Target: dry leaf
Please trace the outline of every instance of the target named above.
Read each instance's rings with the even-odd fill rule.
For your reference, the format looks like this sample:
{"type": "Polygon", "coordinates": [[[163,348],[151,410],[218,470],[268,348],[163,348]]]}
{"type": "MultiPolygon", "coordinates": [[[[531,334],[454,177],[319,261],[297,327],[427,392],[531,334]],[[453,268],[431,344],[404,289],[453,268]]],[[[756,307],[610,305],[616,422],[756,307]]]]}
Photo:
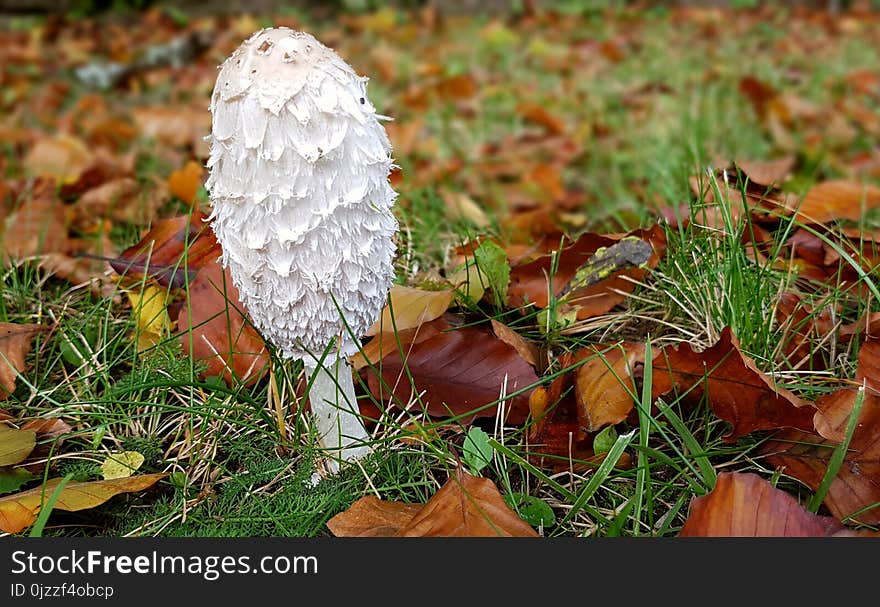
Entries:
{"type": "Polygon", "coordinates": [[[328,523],[330,530],[338,537],[367,537],[539,537],[538,533],[511,510],[492,481],[488,479],[475,477],[459,469],[424,506],[383,501],[373,497],[361,498],[349,510],[333,517],[328,523]]]}
{"type": "Polygon", "coordinates": [[[171,322],[166,307],[166,302],[168,295],[166,290],[153,285],[146,285],[140,292],[126,291],[126,295],[132,308],[132,313],[136,320],[137,332],[136,330],[138,351],[141,352],[157,345],[168,335],[171,329],[171,322]]]}
{"type": "Polygon", "coordinates": [[[366,336],[374,336],[381,332],[402,331],[422,325],[443,315],[449,307],[454,294],[452,289],[430,291],[397,285],[393,285],[389,293],[390,305],[386,305],[376,323],[366,332],[366,336]]]}
{"type": "Polygon", "coordinates": [[[49,329],[45,326],[34,324],[26,324],[0,323],[0,398],[4,398],[15,390],[17,374],[21,373],[26,369],[25,358],[31,349],[33,338],[39,333],[49,329]]]}
{"type": "Polygon", "coordinates": [[[10,427],[4,423],[0,423],[0,466],[9,466],[17,464],[25,460],[35,448],[36,442],[36,432],[33,430],[17,429],[10,427]]]}
{"type": "Polygon", "coordinates": [[[820,537],[832,535],[846,529],[832,517],[814,515],[800,505],[792,496],[774,487],[760,476],[749,473],[723,473],[718,475],[715,487],[710,493],[693,500],[688,518],[680,532],[680,537],[820,537]]]}
{"type": "MultiPolygon", "coordinates": [[[[116,495],[141,491],[151,486],[167,475],[163,473],[158,473],[116,480],[84,482],[68,482],[61,491],[54,505],[55,510],[76,511],[96,507],[116,495]]],[[[0,530],[7,533],[17,533],[32,524],[36,519],[42,505],[52,494],[62,479],[56,478],[48,481],[42,486],[26,491],[10,495],[0,496],[0,530]]]]}
{"type": "Polygon", "coordinates": [[[167,181],[170,192],[182,200],[190,204],[195,202],[198,191],[202,184],[203,172],[203,168],[201,164],[190,159],[183,168],[173,171],[169,176],[167,181]]]}
{"type": "Polygon", "coordinates": [[[608,425],[614,425],[626,419],[634,405],[633,395],[637,392],[632,376],[635,366],[644,363],[645,345],[640,343],[623,343],[618,345],[592,345],[579,352],[576,359],[581,360],[586,357],[592,357],[575,370],[575,396],[577,400],[579,422],[582,428],[588,432],[596,432],[608,425]]]}
{"type": "Polygon", "coordinates": [[[807,193],[797,210],[797,220],[803,223],[826,223],[835,219],[845,219],[858,220],[868,210],[880,206],[880,187],[870,184],[865,184],[855,181],[835,180],[820,183],[812,187],[807,193]]]}
{"type": "Polygon", "coordinates": [[[731,442],[750,432],[788,427],[810,430],[815,410],[811,404],[775,384],[772,378],[758,370],[753,360],[743,354],[730,328],[725,326],[717,343],[699,353],[688,344],[665,348],[656,355],[653,362],[653,399],[674,390],[679,394],[687,393],[687,402],[699,402],[705,393],[710,406],[717,416],[730,424],[732,428],[725,439],[731,442]]]}
{"type": "Polygon", "coordinates": [[[179,338],[185,350],[196,360],[207,362],[208,367],[202,376],[222,376],[230,386],[240,382],[250,386],[260,379],[268,366],[268,354],[263,339],[247,320],[238,291],[228,273],[216,261],[201,269],[189,288],[189,302],[181,310],[177,319],[179,338]]]}
{"type": "Polygon", "coordinates": [[[30,175],[54,178],[61,183],[74,181],[90,166],[92,154],[88,146],[76,137],[70,135],[62,134],[52,138],[42,139],[35,144],[28,153],[23,162],[24,168],[30,175]]]}
{"type": "Polygon", "coordinates": [[[538,367],[540,351],[537,343],[528,340],[511,328],[501,323],[494,319],[491,319],[491,325],[496,336],[504,342],[514,347],[518,354],[528,363],[534,367],[538,367]]]}

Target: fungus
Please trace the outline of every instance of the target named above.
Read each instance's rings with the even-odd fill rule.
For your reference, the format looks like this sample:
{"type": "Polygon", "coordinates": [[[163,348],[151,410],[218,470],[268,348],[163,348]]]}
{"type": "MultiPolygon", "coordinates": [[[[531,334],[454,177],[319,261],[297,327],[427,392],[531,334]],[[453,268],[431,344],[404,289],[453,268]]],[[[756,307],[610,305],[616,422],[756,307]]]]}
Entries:
{"type": "Polygon", "coordinates": [[[339,462],[359,458],[369,452],[369,436],[357,412],[352,374],[347,358],[358,350],[358,341],[379,317],[393,278],[394,238],[398,225],[391,209],[397,196],[387,180],[392,166],[390,141],[366,93],[367,78],[359,76],[341,57],[309,34],[282,27],[256,31],[221,66],[211,99],[212,125],[206,187],[210,193],[212,226],[222,247],[221,261],[228,269],[256,328],[287,359],[302,360],[310,384],[309,401],[322,446],[329,451],[328,468],[336,472],[339,462]]]}

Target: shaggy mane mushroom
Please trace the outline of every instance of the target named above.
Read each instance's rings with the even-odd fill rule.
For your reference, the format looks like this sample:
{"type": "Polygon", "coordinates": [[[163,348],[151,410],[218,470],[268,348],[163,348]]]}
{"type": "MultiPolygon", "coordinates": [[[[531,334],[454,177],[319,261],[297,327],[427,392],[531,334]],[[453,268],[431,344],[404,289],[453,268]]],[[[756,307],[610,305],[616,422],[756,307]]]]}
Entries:
{"type": "Polygon", "coordinates": [[[367,78],[358,76],[344,60],[309,34],[281,27],[257,31],[222,64],[211,99],[212,124],[208,188],[212,207],[211,223],[222,248],[221,262],[227,267],[254,324],[285,358],[302,360],[311,384],[309,399],[322,445],[330,452],[329,469],[338,470],[338,462],[358,458],[369,452],[369,436],[357,414],[352,374],[346,358],[357,351],[357,341],[379,317],[393,278],[394,238],[398,225],[391,210],[396,196],[387,179],[392,166],[390,141],[366,93],[367,78]]]}

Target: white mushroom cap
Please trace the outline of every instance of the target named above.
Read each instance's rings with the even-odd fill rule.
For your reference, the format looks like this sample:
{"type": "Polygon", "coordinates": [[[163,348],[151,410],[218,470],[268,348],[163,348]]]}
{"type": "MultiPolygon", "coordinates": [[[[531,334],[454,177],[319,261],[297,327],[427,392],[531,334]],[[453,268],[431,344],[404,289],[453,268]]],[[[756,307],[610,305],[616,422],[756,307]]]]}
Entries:
{"type": "Polygon", "coordinates": [[[308,34],[282,27],[257,31],[222,64],[211,100],[213,118],[207,187],[211,197],[213,228],[223,249],[222,262],[227,265],[255,326],[287,357],[315,360],[336,337],[338,348],[329,357],[352,355],[357,349],[354,339],[362,336],[380,315],[393,277],[394,237],[398,226],[391,210],[396,196],[387,179],[392,166],[390,142],[366,93],[367,78],[361,77],[333,51],[308,34]]]}

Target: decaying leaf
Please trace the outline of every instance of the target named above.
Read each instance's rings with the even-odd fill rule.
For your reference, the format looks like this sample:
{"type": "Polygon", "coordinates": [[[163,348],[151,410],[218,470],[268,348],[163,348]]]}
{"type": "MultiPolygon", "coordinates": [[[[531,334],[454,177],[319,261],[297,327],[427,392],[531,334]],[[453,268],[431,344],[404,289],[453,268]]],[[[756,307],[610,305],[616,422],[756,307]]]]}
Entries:
{"type": "Polygon", "coordinates": [[[0,323],[0,398],[4,398],[15,390],[17,375],[26,369],[25,358],[32,348],[32,340],[38,334],[49,329],[45,326],[34,324],[26,324],[0,323]]]}
{"type": "MultiPolygon", "coordinates": [[[[168,474],[157,473],[120,479],[88,482],[68,482],[61,491],[54,505],[55,510],[76,511],[95,507],[120,494],[137,492],[149,488],[168,474]]],[[[10,495],[0,497],[0,530],[7,533],[17,533],[29,526],[35,521],[43,503],[50,497],[62,479],[55,478],[36,488],[10,495]]]]}
{"type": "Polygon", "coordinates": [[[804,508],[791,495],[774,487],[760,476],[750,473],[723,473],[718,476],[714,489],[708,494],[693,500],[688,518],[680,532],[680,537],[824,537],[844,531],[845,527],[832,517],[815,515],[804,508]]]}
{"type": "Polygon", "coordinates": [[[653,362],[653,395],[655,399],[674,390],[676,394],[684,395],[688,402],[698,402],[705,395],[710,406],[717,416],[732,425],[725,439],[731,442],[744,435],[757,430],[768,430],[786,427],[811,430],[815,410],[812,405],[787,390],[776,385],[772,378],[758,370],[753,360],[743,354],[730,328],[725,326],[717,343],[700,353],[688,344],[665,348],[656,355],[653,362]]]}
{"type": "Polygon", "coordinates": [[[494,319],[491,319],[491,325],[496,336],[504,342],[512,346],[523,359],[532,366],[537,368],[539,365],[540,350],[538,344],[527,339],[511,328],[506,325],[501,323],[494,319]]]}
{"type": "Polygon", "coordinates": [[[363,537],[367,536],[402,537],[538,537],[537,533],[509,507],[495,485],[491,480],[472,476],[459,468],[424,506],[383,501],[371,496],[359,499],[348,511],[339,514],[328,521],[328,528],[338,537],[363,537]]]}
{"type": "Polygon", "coordinates": [[[24,167],[31,175],[55,178],[59,182],[68,182],[76,180],[89,165],[91,161],[91,154],[87,145],[79,139],[70,135],[62,134],[52,138],[40,139],[28,153],[24,160],[24,167]]]}

